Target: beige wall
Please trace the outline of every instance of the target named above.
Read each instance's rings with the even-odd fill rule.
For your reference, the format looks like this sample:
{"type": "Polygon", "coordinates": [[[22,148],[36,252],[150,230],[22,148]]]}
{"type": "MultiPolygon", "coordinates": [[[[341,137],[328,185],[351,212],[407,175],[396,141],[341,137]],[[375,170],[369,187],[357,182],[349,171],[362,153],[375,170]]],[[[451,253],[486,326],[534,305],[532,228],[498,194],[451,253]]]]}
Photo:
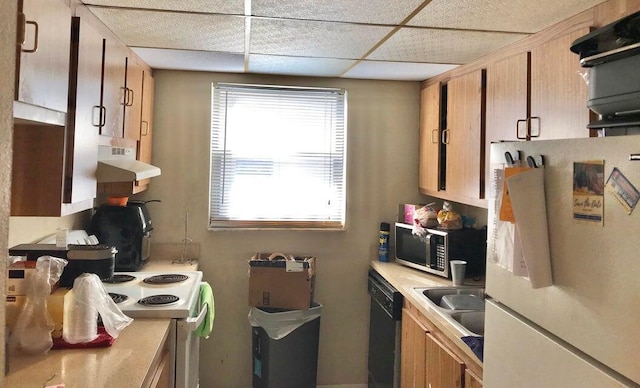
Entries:
{"type": "Polygon", "coordinates": [[[247,301],[248,294],[247,261],[253,253],[277,251],[318,256],[316,300],[322,304],[318,384],[364,384],[367,380],[367,350],[369,303],[366,287],[366,278],[369,261],[376,258],[378,229],[381,221],[394,222],[398,203],[422,199],[417,190],[419,106],[420,84],[415,82],[368,81],[339,79],[263,77],[243,75],[156,71],[153,163],[162,168],[162,176],[153,179],[150,189],[143,195],[145,199],[159,199],[163,202],[148,204],[155,227],[153,242],[181,242],[185,210],[189,212],[189,237],[201,244],[201,269],[215,291],[216,319],[211,339],[202,341],[201,360],[201,387],[246,387],[251,385],[251,341],[247,301]],[[348,90],[348,229],[343,232],[280,231],[207,232],[210,110],[211,82],[218,82],[269,83],[292,85],[342,87],[348,90]]]}

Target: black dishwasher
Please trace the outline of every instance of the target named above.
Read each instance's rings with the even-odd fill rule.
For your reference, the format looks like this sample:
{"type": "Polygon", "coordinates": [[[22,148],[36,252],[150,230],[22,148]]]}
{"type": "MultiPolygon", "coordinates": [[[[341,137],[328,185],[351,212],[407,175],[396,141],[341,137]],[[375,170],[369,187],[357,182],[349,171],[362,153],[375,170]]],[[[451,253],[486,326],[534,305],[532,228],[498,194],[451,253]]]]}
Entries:
{"type": "Polygon", "coordinates": [[[368,292],[371,298],[368,363],[368,386],[372,388],[391,388],[399,387],[400,367],[400,359],[401,321],[403,297],[393,286],[374,270],[370,268],[368,276],[368,292]]]}

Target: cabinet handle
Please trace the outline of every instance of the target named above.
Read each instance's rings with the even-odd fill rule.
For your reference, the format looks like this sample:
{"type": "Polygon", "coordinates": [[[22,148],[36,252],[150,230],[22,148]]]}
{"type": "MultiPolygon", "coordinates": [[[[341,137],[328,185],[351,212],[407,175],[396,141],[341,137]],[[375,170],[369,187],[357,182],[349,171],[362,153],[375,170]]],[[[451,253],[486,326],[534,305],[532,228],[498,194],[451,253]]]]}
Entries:
{"type": "Polygon", "coordinates": [[[128,90],[127,88],[123,86],[123,87],[119,88],[123,91],[123,95],[121,105],[126,106],[128,105],[128,99],[129,95],[127,91],[128,90]]]}
{"type": "Polygon", "coordinates": [[[535,138],[539,137],[541,133],[540,118],[541,117],[530,117],[529,120],[530,133],[530,137],[535,138]],[[535,121],[536,123],[537,121],[537,132],[534,136],[531,123],[535,121]]]}
{"type": "Polygon", "coordinates": [[[133,106],[134,96],[134,90],[129,88],[126,88],[127,97],[126,100],[126,106],[133,106]]]}
{"type": "Polygon", "coordinates": [[[442,131],[442,139],[441,139],[443,144],[448,145],[449,143],[449,131],[450,130],[446,129],[442,131]]]}
{"type": "Polygon", "coordinates": [[[431,136],[430,136],[432,145],[433,144],[438,144],[438,137],[436,134],[435,138],[435,142],[434,139],[434,133],[438,134],[436,133],[440,130],[436,129],[433,129],[431,132],[431,136]]]}
{"type": "Polygon", "coordinates": [[[528,130],[527,128],[528,126],[529,119],[519,119],[518,121],[517,119],[516,130],[516,138],[522,140],[527,140],[528,130]],[[525,123],[525,135],[524,137],[520,136],[520,125],[521,123],[525,123]]]}
{"type": "Polygon", "coordinates": [[[101,126],[102,108],[101,106],[95,105],[92,109],[92,121],[91,119],[92,126],[96,127],[100,127],[101,126]],[[96,115],[96,109],[98,109],[98,113],[97,118],[98,116],[98,121],[96,124],[96,119],[95,121],[96,115]]]}
{"type": "MultiPolygon", "coordinates": [[[[144,120],[140,122],[143,124],[145,124],[144,127],[144,131],[141,131],[141,136],[147,136],[149,133],[149,122],[144,120]]],[[[142,129],[142,126],[141,127],[142,129]]]]}
{"type": "Polygon", "coordinates": [[[34,26],[34,38],[33,47],[30,49],[23,49],[20,51],[27,53],[34,53],[36,52],[38,48],[39,32],[39,27],[37,22],[33,21],[25,21],[24,28],[24,37],[23,42],[24,44],[24,39],[26,39],[26,24],[30,24],[34,26]]]}
{"type": "Polygon", "coordinates": [[[106,124],[106,117],[107,113],[106,108],[105,106],[100,106],[100,113],[101,111],[100,120],[100,127],[104,127],[106,124]]]}

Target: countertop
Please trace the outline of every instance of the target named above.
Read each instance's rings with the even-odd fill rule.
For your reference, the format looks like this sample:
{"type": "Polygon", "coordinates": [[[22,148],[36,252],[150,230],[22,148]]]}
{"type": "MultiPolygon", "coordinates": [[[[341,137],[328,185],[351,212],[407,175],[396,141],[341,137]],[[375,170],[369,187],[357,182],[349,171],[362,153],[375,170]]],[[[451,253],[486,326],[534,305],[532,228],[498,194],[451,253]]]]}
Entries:
{"type": "Polygon", "coordinates": [[[112,346],[104,348],[60,350],[50,350],[47,355],[28,355],[18,354],[9,356],[9,371],[5,379],[6,388],[41,388],[63,383],[65,388],[108,387],[141,387],[155,358],[160,356],[164,340],[170,329],[170,319],[136,319],[122,331],[112,346]]]}
{"type": "MultiPolygon", "coordinates": [[[[386,262],[372,261],[370,266],[386,279],[392,285],[413,305],[455,344],[481,367],[483,363],[461,339],[460,332],[437,313],[433,309],[422,297],[412,290],[413,287],[448,287],[453,285],[450,280],[391,262],[386,262]]],[[[464,285],[475,286],[483,286],[484,282],[470,279],[465,279],[464,285]]]]}
{"type": "MultiPolygon", "coordinates": [[[[9,370],[5,378],[6,388],[41,388],[65,383],[64,388],[109,387],[141,387],[153,363],[161,354],[162,345],[170,327],[170,319],[136,319],[123,330],[112,346],[104,348],[61,350],[50,350],[47,355],[36,355],[14,354],[9,356],[9,370]]],[[[151,259],[139,272],[182,272],[198,270],[198,259],[185,263],[175,263],[170,259],[151,259]]]]}

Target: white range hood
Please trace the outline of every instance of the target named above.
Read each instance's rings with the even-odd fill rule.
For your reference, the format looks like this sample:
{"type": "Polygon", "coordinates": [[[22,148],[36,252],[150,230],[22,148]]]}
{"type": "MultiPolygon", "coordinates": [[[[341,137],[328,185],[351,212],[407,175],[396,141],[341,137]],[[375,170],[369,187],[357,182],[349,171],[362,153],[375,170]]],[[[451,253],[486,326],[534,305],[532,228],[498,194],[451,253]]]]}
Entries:
{"type": "Polygon", "coordinates": [[[131,148],[104,146],[99,146],[99,152],[98,165],[96,173],[97,182],[128,182],[137,181],[158,176],[162,173],[159,167],[135,160],[135,149],[131,148]]]}

